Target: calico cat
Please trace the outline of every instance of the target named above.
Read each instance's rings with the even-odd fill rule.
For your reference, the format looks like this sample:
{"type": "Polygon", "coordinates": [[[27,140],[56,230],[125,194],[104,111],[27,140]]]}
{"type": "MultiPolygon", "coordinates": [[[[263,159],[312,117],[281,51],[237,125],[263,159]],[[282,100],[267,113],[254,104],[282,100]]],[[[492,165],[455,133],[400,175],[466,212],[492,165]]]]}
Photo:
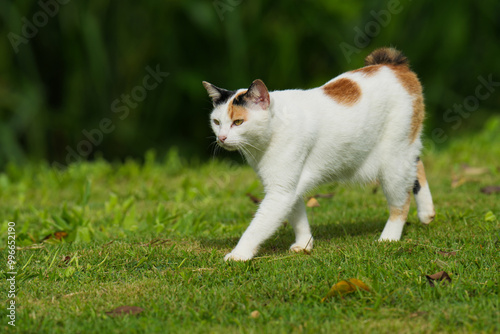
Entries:
{"type": "Polygon", "coordinates": [[[260,245],[276,231],[283,221],[287,220],[293,227],[296,238],[290,249],[297,252],[313,249],[313,239],[308,222],[303,196],[314,187],[322,183],[331,181],[367,183],[378,179],[388,202],[390,215],[379,240],[395,241],[400,239],[409,209],[411,191],[415,196],[420,221],[426,225],[434,219],[435,213],[431,194],[419,155],[422,147],[420,138],[424,116],[424,105],[421,85],[415,73],[410,70],[407,59],[401,52],[392,48],[382,48],[374,51],[365,58],[365,67],[341,74],[320,87],[307,90],[269,91],[261,80],[255,80],[248,89],[230,91],[219,88],[207,82],[202,82],[212,100],[214,108],[211,114],[211,126],[217,138],[218,145],[227,150],[240,150],[261,179],[266,195],[249,226],[234,249],[225,256],[225,260],[246,261],[255,256],[260,245]]]}

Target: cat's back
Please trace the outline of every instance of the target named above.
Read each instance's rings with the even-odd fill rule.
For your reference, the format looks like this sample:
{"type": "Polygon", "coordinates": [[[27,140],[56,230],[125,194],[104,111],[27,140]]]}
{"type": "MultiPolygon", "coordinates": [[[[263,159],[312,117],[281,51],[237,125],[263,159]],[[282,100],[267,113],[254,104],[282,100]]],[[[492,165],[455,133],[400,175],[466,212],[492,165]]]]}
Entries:
{"type": "Polygon", "coordinates": [[[399,51],[392,49],[378,49],[367,57],[365,67],[344,73],[331,80],[324,85],[316,89],[316,100],[322,112],[320,116],[324,121],[341,123],[343,132],[351,132],[362,131],[369,135],[367,140],[374,140],[379,137],[375,134],[386,131],[390,132],[392,137],[402,138],[406,136],[412,142],[419,136],[424,115],[424,108],[422,92],[422,87],[416,75],[409,67],[406,58],[399,51]]]}

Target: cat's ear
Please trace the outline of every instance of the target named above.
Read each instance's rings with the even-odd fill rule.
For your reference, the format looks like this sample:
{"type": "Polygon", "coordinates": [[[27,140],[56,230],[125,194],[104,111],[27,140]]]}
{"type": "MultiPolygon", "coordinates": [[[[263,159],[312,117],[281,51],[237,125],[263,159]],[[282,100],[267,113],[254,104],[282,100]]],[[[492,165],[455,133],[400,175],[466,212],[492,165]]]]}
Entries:
{"type": "Polygon", "coordinates": [[[270,98],[268,90],[266,86],[262,80],[258,79],[251,84],[248,90],[245,94],[248,102],[259,105],[264,110],[268,109],[270,102],[270,98]]]}
{"type": "Polygon", "coordinates": [[[220,88],[212,84],[205,81],[202,82],[202,83],[206,90],[207,90],[208,94],[212,100],[214,106],[221,104],[227,101],[234,93],[233,91],[229,91],[225,89],[220,88]]]}

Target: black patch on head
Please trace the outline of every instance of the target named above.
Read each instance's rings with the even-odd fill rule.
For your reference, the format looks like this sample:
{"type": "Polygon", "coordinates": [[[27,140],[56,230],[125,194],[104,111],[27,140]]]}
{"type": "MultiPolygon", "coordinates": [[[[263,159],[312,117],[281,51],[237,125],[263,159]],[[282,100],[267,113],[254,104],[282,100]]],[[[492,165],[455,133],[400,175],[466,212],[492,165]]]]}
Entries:
{"type": "Polygon", "coordinates": [[[237,96],[233,101],[233,105],[238,105],[242,106],[246,104],[245,98],[247,93],[245,93],[237,96]]]}
{"type": "Polygon", "coordinates": [[[417,155],[416,162],[420,161],[420,157],[418,156],[417,155]]]}
{"type": "Polygon", "coordinates": [[[219,98],[214,100],[213,103],[216,105],[224,104],[226,102],[237,92],[235,91],[231,91],[224,89],[223,89],[216,87],[216,88],[220,94],[220,96],[219,98]]]}
{"type": "Polygon", "coordinates": [[[421,186],[418,180],[419,179],[416,179],[414,184],[413,191],[414,195],[417,195],[421,188],[421,186]]]}

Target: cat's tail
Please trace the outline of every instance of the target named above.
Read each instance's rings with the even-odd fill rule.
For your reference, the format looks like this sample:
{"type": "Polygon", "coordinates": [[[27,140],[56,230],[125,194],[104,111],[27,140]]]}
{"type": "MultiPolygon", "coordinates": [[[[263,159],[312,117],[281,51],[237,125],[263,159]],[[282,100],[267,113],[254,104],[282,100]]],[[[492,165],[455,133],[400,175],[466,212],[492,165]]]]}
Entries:
{"type": "Polygon", "coordinates": [[[408,60],[406,56],[404,56],[402,52],[393,48],[379,48],[370,53],[365,59],[365,66],[381,64],[390,65],[399,65],[408,66],[409,64],[408,60]]]}

